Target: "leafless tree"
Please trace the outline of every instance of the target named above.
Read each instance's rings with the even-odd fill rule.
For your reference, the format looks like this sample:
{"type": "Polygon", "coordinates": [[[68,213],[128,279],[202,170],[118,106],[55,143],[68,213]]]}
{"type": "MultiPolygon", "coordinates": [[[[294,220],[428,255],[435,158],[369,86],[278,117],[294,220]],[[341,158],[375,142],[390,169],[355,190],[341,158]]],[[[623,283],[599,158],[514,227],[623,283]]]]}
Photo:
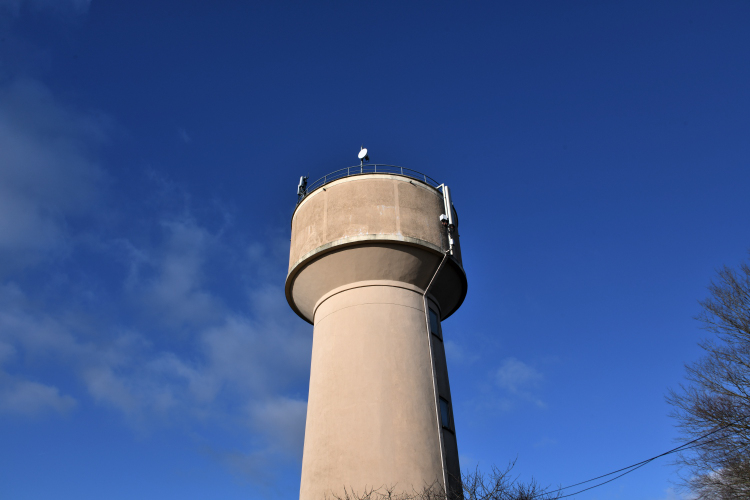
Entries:
{"type": "Polygon", "coordinates": [[[360,493],[350,489],[345,491],[343,495],[332,495],[332,500],[458,500],[462,498],[466,500],[554,500],[561,497],[556,491],[547,494],[548,489],[542,487],[533,479],[527,483],[519,482],[517,477],[511,473],[516,462],[512,462],[504,469],[492,467],[490,474],[483,474],[478,469],[464,474],[461,482],[463,491],[446,494],[445,490],[437,483],[425,486],[423,489],[405,493],[397,493],[396,487],[384,487],[369,489],[360,493]]]}
{"type": "Polygon", "coordinates": [[[671,415],[676,418],[686,441],[690,441],[716,430],[720,430],[701,440],[680,455],[676,463],[682,466],[686,485],[701,499],[733,500],[750,498],[750,265],[744,263],[736,270],[725,266],[708,288],[711,296],[700,303],[704,310],[698,317],[705,329],[716,335],[700,344],[705,354],[699,361],[687,366],[686,382],[677,390],[671,390],[666,400],[675,407],[671,415]]]}
{"type": "Polygon", "coordinates": [[[516,462],[512,462],[504,469],[492,467],[491,472],[485,476],[478,469],[471,473],[464,474],[462,478],[463,494],[464,500],[552,500],[561,497],[558,492],[547,493],[550,489],[540,486],[538,482],[532,478],[529,482],[519,482],[517,476],[513,476],[511,472],[516,462]]]}

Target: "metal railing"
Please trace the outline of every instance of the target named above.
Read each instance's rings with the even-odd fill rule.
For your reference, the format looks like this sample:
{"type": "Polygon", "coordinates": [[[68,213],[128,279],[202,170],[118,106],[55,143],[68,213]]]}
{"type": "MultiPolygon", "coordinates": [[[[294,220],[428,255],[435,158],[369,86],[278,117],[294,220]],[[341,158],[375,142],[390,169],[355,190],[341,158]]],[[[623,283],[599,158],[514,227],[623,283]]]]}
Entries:
{"type": "Polygon", "coordinates": [[[303,193],[298,196],[298,204],[310,193],[337,179],[358,175],[375,173],[396,174],[412,178],[436,188],[440,186],[438,182],[425,174],[408,168],[393,165],[381,164],[363,164],[340,169],[330,173],[322,177],[307,185],[303,193]]]}

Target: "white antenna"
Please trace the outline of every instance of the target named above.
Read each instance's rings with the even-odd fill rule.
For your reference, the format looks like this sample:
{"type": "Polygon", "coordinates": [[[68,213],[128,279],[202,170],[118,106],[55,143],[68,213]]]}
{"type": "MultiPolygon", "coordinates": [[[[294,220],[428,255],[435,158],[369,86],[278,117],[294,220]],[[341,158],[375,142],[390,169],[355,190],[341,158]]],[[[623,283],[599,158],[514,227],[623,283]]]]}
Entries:
{"type": "Polygon", "coordinates": [[[298,203],[306,196],[307,192],[307,183],[308,177],[306,176],[301,176],[300,179],[298,186],[297,193],[298,199],[298,203]]]}
{"type": "Polygon", "coordinates": [[[361,167],[365,161],[369,162],[369,158],[367,149],[363,147],[363,145],[362,144],[360,152],[358,154],[358,158],[360,159],[361,167]]]}
{"type": "Polygon", "coordinates": [[[452,234],[455,230],[456,226],[453,214],[453,205],[450,191],[447,185],[441,184],[438,189],[442,188],[443,197],[445,214],[440,215],[439,219],[442,225],[447,229],[447,233],[449,248],[449,253],[453,255],[454,240],[453,239],[452,234]]]}

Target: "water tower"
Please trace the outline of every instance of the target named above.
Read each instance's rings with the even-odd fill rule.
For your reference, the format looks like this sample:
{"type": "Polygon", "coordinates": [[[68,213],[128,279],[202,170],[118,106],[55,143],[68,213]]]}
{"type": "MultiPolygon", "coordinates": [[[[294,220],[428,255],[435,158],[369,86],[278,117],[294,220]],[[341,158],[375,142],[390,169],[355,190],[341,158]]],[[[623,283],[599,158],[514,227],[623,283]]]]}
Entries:
{"type": "Polygon", "coordinates": [[[290,262],[285,290],[288,303],[301,318],[314,325],[312,356],[300,495],[300,500],[321,500],[334,494],[342,495],[344,486],[357,492],[391,486],[398,492],[420,491],[426,486],[445,487],[456,499],[460,472],[441,322],[457,310],[468,291],[458,240],[458,221],[448,187],[421,173],[397,166],[365,164],[367,150],[362,150],[360,164],[334,172],[308,185],[303,177],[298,188],[298,203],[292,218],[290,262]]]}

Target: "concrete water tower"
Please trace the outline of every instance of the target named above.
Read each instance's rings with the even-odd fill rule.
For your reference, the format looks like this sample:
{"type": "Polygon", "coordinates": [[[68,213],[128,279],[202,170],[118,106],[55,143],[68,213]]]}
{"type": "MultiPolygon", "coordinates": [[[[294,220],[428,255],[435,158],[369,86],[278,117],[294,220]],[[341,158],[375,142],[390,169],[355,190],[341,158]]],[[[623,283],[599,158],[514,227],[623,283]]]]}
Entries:
{"type": "MultiPolygon", "coordinates": [[[[420,491],[426,486],[445,487],[454,499],[458,496],[460,471],[441,323],[461,306],[467,291],[458,238],[458,219],[447,187],[418,172],[396,166],[363,164],[337,171],[307,186],[304,177],[298,189],[298,203],[293,216],[290,261],[285,291],[289,304],[300,317],[314,325],[312,357],[300,494],[300,500],[320,500],[343,492],[344,487],[357,492],[391,486],[398,492],[420,491]]],[[[366,149],[359,159],[366,159],[366,149]]]]}

